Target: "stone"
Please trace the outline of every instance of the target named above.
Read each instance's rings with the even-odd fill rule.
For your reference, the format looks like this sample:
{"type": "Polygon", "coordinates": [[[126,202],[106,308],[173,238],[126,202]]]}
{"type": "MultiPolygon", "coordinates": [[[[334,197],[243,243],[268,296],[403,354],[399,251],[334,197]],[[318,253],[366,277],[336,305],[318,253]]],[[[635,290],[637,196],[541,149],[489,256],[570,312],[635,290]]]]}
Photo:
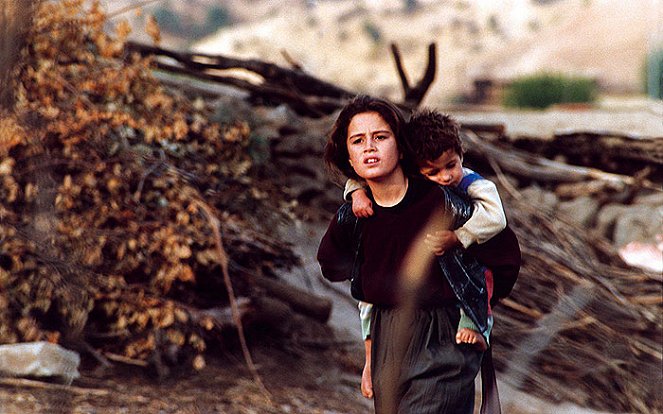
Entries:
{"type": "Polygon", "coordinates": [[[528,199],[528,203],[533,206],[537,206],[541,209],[551,211],[555,209],[558,205],[559,201],[556,195],[552,192],[544,190],[534,184],[522,190],[521,193],[526,201],[528,199]]]}
{"type": "Polygon", "coordinates": [[[636,205],[632,206],[628,206],[616,220],[614,229],[613,238],[614,244],[618,247],[622,247],[633,241],[655,244],[657,241],[657,236],[663,235],[663,206],[655,207],[644,205],[636,205]]]}
{"type": "Polygon", "coordinates": [[[42,341],[38,342],[23,343],[0,345],[0,374],[13,377],[50,377],[62,380],[69,383],[80,376],[78,369],[80,362],[80,357],[78,353],[66,349],[57,344],[42,341]]]}
{"type": "Polygon", "coordinates": [[[231,96],[222,96],[215,102],[215,110],[210,119],[219,123],[232,123],[238,120],[243,120],[247,122],[251,125],[255,125],[254,112],[252,106],[243,99],[231,96]]]}
{"type": "Polygon", "coordinates": [[[597,215],[595,226],[595,230],[600,234],[610,240],[613,240],[615,223],[619,217],[623,215],[627,208],[627,206],[620,204],[607,204],[600,209],[597,215]]]}
{"type": "Polygon", "coordinates": [[[643,205],[647,205],[657,207],[663,207],[663,192],[658,191],[649,194],[636,196],[632,204],[643,205]]]}
{"type": "Polygon", "coordinates": [[[568,201],[560,202],[558,205],[558,211],[579,225],[585,227],[591,227],[596,217],[599,207],[599,203],[597,200],[587,196],[582,196],[568,201]]]}

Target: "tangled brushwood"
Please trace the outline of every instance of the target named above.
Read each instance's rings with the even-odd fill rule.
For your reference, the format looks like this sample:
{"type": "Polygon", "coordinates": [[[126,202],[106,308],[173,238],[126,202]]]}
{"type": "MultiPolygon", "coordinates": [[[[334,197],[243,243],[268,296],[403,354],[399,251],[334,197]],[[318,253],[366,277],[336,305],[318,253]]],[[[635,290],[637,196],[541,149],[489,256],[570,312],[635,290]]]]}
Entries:
{"type": "MultiPolygon", "coordinates": [[[[249,126],[240,120],[227,126],[210,123],[205,102],[192,101],[164,88],[151,74],[151,59],[124,53],[124,42],[130,30],[126,21],[115,25],[114,32],[106,29],[111,23],[96,2],[90,6],[81,0],[40,3],[22,57],[18,75],[15,111],[0,118],[0,343],[45,340],[90,345],[101,355],[118,355],[132,361],[146,361],[157,351],[168,350],[168,355],[188,354],[197,368],[204,366],[203,353],[210,339],[223,336],[221,311],[229,305],[228,292],[222,276],[222,265],[259,277],[273,276],[274,270],[298,263],[289,246],[269,237],[264,228],[286,221],[290,211],[246,175],[252,163],[247,151],[249,126]],[[217,222],[221,228],[223,242],[214,234],[217,222]]],[[[236,276],[232,281],[238,296],[251,299],[258,289],[246,280],[236,276]]]]}
{"type": "Polygon", "coordinates": [[[554,401],[571,401],[583,406],[614,412],[657,413],[663,408],[660,392],[661,349],[663,326],[660,275],[637,270],[624,264],[609,243],[586,233],[580,228],[566,222],[552,212],[534,208],[525,199],[510,198],[505,199],[510,224],[517,233],[523,252],[523,266],[515,290],[495,310],[494,353],[498,369],[506,373],[505,379],[520,388],[526,389],[554,401]]]}

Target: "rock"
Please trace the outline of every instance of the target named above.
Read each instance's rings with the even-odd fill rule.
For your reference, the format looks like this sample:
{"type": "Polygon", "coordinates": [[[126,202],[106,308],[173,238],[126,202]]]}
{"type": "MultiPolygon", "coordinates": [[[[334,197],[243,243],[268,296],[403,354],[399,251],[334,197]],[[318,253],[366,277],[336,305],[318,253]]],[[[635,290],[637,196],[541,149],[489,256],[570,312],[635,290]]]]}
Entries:
{"type": "Polygon", "coordinates": [[[215,112],[210,118],[214,121],[220,123],[231,123],[240,120],[246,121],[251,125],[255,123],[252,106],[247,102],[245,100],[238,97],[228,96],[221,96],[215,103],[215,112]]]}
{"type": "Polygon", "coordinates": [[[627,208],[627,206],[620,204],[608,204],[599,210],[596,220],[595,229],[598,233],[610,240],[613,240],[614,234],[614,227],[617,220],[624,212],[627,208]]]}
{"type": "Polygon", "coordinates": [[[655,192],[650,194],[637,196],[633,201],[633,204],[642,205],[646,205],[658,207],[663,207],[663,192],[655,192]]]}
{"type": "Polygon", "coordinates": [[[558,205],[558,210],[569,218],[574,222],[584,227],[589,227],[592,225],[598,211],[599,203],[597,200],[587,196],[581,196],[569,201],[560,202],[558,205]]]}
{"type": "Polygon", "coordinates": [[[298,129],[302,123],[301,119],[285,104],[274,107],[268,107],[262,106],[254,108],[254,116],[258,119],[261,124],[266,124],[275,126],[278,128],[287,127],[298,129]]]}
{"type": "Polygon", "coordinates": [[[619,247],[625,246],[630,242],[636,241],[655,244],[657,240],[657,235],[663,234],[663,206],[653,208],[647,205],[638,205],[634,206],[628,206],[616,220],[613,236],[614,244],[619,247]]]}
{"type": "Polygon", "coordinates": [[[529,200],[530,204],[534,206],[539,206],[540,209],[547,210],[553,210],[558,206],[559,201],[556,195],[552,192],[546,191],[535,185],[528,187],[521,191],[522,194],[526,200],[529,200]]]}
{"type": "Polygon", "coordinates": [[[663,240],[657,245],[634,241],[627,244],[623,247],[619,249],[619,254],[625,262],[633,266],[642,268],[650,271],[659,273],[663,272],[663,240]]]}
{"type": "Polygon", "coordinates": [[[31,342],[14,344],[0,345],[0,374],[15,377],[52,377],[57,378],[69,383],[80,376],[78,369],[80,361],[80,356],[75,352],[66,349],[56,344],[45,342],[31,342]]]}

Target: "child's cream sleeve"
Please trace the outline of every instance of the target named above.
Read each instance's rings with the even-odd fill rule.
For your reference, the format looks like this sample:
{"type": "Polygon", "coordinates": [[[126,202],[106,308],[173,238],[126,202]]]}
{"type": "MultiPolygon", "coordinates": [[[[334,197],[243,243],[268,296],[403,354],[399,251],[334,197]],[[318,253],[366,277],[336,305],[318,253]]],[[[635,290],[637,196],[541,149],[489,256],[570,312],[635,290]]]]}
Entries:
{"type": "Polygon", "coordinates": [[[352,179],[348,179],[346,182],[343,195],[343,199],[346,201],[352,201],[351,197],[351,193],[359,189],[360,189],[364,188],[364,184],[362,182],[352,179]]]}
{"type": "Polygon", "coordinates": [[[474,243],[483,243],[499,233],[506,227],[506,218],[501,200],[495,184],[491,181],[483,178],[473,182],[467,189],[467,193],[472,200],[474,209],[471,217],[464,225],[454,231],[462,246],[466,248],[474,243]]]}

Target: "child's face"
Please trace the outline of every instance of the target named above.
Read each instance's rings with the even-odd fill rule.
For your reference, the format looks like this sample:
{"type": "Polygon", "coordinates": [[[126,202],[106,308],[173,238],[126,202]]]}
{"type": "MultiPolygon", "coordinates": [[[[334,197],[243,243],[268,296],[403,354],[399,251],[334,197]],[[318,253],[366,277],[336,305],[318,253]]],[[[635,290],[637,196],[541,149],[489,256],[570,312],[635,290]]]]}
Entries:
{"type": "Polygon", "coordinates": [[[440,185],[447,186],[457,186],[461,181],[463,176],[462,165],[462,156],[458,154],[455,150],[449,149],[443,153],[435,160],[425,162],[420,168],[420,173],[430,180],[440,185]]]}
{"type": "Polygon", "coordinates": [[[358,176],[366,180],[374,180],[383,179],[390,176],[400,169],[400,153],[395,136],[388,123],[376,112],[363,112],[354,116],[348,126],[347,139],[346,143],[349,156],[349,163],[358,176]]]}

